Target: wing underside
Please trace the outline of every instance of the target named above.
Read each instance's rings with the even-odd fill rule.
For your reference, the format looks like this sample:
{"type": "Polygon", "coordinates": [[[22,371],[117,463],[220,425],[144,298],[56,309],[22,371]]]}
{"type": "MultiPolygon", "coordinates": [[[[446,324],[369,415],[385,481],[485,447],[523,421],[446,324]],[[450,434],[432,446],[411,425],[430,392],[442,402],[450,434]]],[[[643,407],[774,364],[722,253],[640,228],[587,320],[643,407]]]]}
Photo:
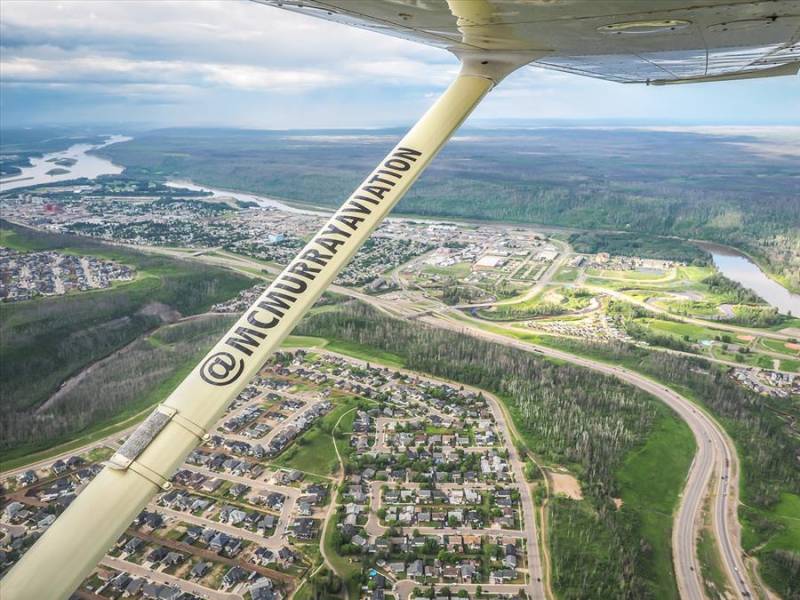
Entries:
{"type": "Polygon", "coordinates": [[[537,57],[530,65],[620,82],[663,84],[796,74],[800,65],[800,0],[743,1],[739,0],[661,0],[657,2],[636,0],[256,0],[262,3],[444,48],[454,52],[528,52],[537,57]]]}

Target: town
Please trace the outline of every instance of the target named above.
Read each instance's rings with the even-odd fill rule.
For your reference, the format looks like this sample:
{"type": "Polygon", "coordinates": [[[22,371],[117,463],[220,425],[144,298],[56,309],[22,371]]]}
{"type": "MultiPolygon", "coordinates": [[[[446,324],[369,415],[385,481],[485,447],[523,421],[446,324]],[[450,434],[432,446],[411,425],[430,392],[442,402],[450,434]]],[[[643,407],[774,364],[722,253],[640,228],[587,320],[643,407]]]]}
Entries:
{"type": "MultiPolygon", "coordinates": [[[[485,598],[518,595],[538,574],[529,568],[530,547],[536,544],[529,485],[497,399],[481,392],[325,352],[298,350],[278,353],[232,404],[208,441],[194,451],[173,478],[171,489],[157,496],[126,531],[78,593],[78,597],[177,599],[231,597],[278,600],[292,594],[310,571],[318,567],[319,543],[349,561],[358,594],[367,599],[416,597],[422,587],[446,588],[485,598]],[[319,452],[335,443],[337,425],[345,435],[332,458],[319,452]]],[[[3,482],[2,559],[4,569],[17,560],[94,477],[125,436],[113,435],[85,449],[9,473],[3,482]]]]}
{"type": "Polygon", "coordinates": [[[134,270],[125,265],[89,256],[79,256],[67,255],[55,252],[37,252],[19,253],[7,248],[0,247],[0,300],[9,302],[27,300],[39,296],[63,295],[72,292],[107,288],[116,282],[129,281],[135,276],[134,270]]]}

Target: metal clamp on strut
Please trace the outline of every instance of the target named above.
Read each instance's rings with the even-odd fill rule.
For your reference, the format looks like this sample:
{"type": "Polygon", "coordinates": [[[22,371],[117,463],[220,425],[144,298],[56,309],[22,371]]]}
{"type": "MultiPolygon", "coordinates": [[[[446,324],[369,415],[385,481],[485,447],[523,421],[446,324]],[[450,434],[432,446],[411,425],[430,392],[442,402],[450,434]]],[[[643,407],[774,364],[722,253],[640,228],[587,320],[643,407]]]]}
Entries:
{"type": "Polygon", "coordinates": [[[105,464],[113,469],[120,470],[130,469],[162,489],[168,489],[172,486],[169,481],[156,472],[140,463],[135,461],[165,426],[172,421],[197,438],[202,441],[208,440],[210,435],[205,429],[183,416],[175,408],[160,404],[148,417],[130,436],[127,440],[105,464]]]}

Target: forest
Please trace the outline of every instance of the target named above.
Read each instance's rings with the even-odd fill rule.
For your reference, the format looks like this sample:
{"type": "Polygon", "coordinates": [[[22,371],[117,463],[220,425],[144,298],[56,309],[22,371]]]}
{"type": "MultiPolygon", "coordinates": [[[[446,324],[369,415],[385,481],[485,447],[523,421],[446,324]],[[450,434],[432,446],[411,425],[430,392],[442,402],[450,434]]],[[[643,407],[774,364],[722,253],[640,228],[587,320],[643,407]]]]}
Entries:
{"type": "Polygon", "coordinates": [[[673,238],[648,235],[638,235],[630,233],[585,231],[569,235],[567,240],[576,252],[590,254],[604,252],[617,256],[635,256],[652,259],[681,262],[694,265],[706,265],[710,263],[710,255],[700,248],[684,240],[673,238]]]}
{"type": "Polygon", "coordinates": [[[800,417],[797,406],[787,399],[765,398],[735,383],[723,369],[716,368],[703,359],[652,351],[623,343],[603,344],[564,339],[557,344],[564,350],[627,366],[660,381],[708,408],[721,422],[736,444],[742,466],[742,504],[738,515],[743,525],[743,548],[759,558],[762,575],[768,584],[784,598],[800,597],[800,580],[796,576],[800,559],[796,534],[792,537],[788,519],[797,519],[788,515],[797,511],[786,507],[800,506],[800,467],[798,463],[796,434],[790,425],[800,417]]]}
{"type": "Polygon", "coordinates": [[[566,521],[554,539],[553,556],[557,575],[554,584],[561,598],[654,598],[653,583],[647,576],[654,569],[652,551],[639,530],[639,515],[631,510],[616,511],[612,500],[621,493],[615,474],[627,454],[644,443],[657,421],[667,412],[660,403],[637,389],[612,379],[572,365],[552,363],[531,353],[447,331],[389,318],[362,304],[352,302],[339,310],[317,314],[301,323],[295,333],[346,341],[401,356],[407,368],[476,386],[494,392],[506,402],[530,449],[549,462],[569,465],[579,473],[588,505],[560,501],[553,504],[557,519],[566,521]],[[603,546],[591,546],[581,542],[589,536],[604,540],[603,546]],[[619,550],[609,554],[609,546],[619,550]]]}
{"type": "MultiPolygon", "coordinates": [[[[584,485],[595,510],[580,509],[563,500],[552,503],[553,518],[573,525],[556,530],[557,536],[553,541],[554,566],[581,565],[581,569],[560,571],[554,583],[564,598],[616,597],[647,598],[652,591],[642,573],[648,572],[649,548],[637,535],[640,515],[609,510],[610,499],[620,492],[613,472],[624,454],[642,443],[650,433],[660,405],[632,389],[614,384],[614,380],[568,365],[554,365],[529,353],[451,332],[390,319],[365,306],[351,304],[344,310],[317,315],[303,322],[298,330],[307,335],[347,340],[402,356],[407,367],[485,388],[506,399],[516,419],[523,421],[526,440],[533,451],[546,459],[579,466],[584,485]],[[620,555],[610,557],[592,548],[621,547],[620,555]],[[598,546],[588,543],[589,538],[599,540],[598,546]]],[[[556,345],[567,351],[625,365],[662,382],[707,407],[720,420],[737,445],[742,466],[742,504],[739,514],[744,526],[743,545],[760,559],[762,577],[783,597],[794,599],[800,592],[797,574],[800,555],[787,526],[787,503],[800,502],[800,469],[796,458],[797,444],[789,423],[800,416],[789,400],[766,399],[742,387],[703,359],[656,352],[628,344],[602,344],[561,338],[556,345]]]]}
{"type": "MultiPolygon", "coordinates": [[[[542,224],[724,242],[750,252],[792,286],[800,286],[800,228],[798,159],[787,154],[753,152],[770,141],[742,134],[706,135],[697,132],[615,128],[466,129],[448,145],[394,211],[413,215],[542,224]]],[[[151,178],[178,177],[213,186],[253,192],[320,206],[337,206],[402,135],[402,130],[337,130],[334,138],[329,131],[261,131],[210,129],[169,129],[145,132],[132,141],[105,147],[100,153],[127,167],[126,175],[151,178]]]]}
{"type": "MultiPolygon", "coordinates": [[[[0,450],[7,450],[19,441],[24,420],[56,392],[64,381],[89,365],[128,345],[140,336],[180,317],[203,312],[215,303],[229,298],[250,285],[248,278],[220,269],[158,256],[152,256],[74,236],[40,233],[3,222],[1,231],[4,244],[16,246],[20,250],[47,249],[94,255],[112,259],[133,266],[137,272],[136,280],[104,290],[44,298],[23,302],[0,304],[0,382],[3,410],[0,414],[0,450]]],[[[53,435],[73,433],[85,425],[92,411],[61,410],[50,422],[39,418],[38,425],[27,428],[27,441],[51,439],[53,435]]]]}

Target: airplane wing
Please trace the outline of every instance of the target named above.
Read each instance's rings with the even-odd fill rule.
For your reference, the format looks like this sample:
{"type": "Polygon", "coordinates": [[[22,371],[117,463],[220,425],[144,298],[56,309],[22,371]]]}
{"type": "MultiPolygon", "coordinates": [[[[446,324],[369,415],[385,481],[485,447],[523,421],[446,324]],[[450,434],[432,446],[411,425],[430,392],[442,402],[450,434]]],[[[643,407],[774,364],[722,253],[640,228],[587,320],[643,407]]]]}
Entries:
{"type": "Polygon", "coordinates": [[[265,4],[447,49],[457,54],[473,51],[530,51],[536,57],[530,65],[625,83],[671,84],[796,74],[800,68],[800,0],[649,0],[253,0],[265,4]]]}

